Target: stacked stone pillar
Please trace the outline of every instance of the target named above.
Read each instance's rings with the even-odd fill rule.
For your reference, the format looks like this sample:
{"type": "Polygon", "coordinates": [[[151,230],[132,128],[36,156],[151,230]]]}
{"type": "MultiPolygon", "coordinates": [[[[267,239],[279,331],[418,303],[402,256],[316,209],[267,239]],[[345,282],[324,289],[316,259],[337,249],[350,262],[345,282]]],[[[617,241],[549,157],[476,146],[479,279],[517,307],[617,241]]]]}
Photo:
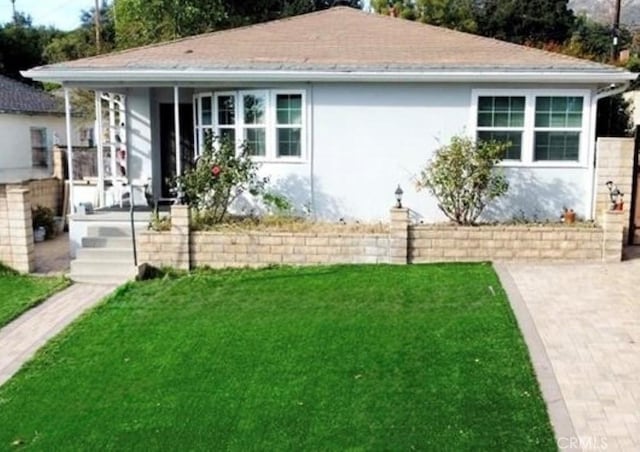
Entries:
{"type": "Polygon", "coordinates": [[[9,186],[6,191],[8,224],[9,228],[9,238],[11,249],[11,261],[9,264],[16,270],[27,273],[33,271],[35,267],[35,260],[30,195],[29,190],[22,187],[15,187],[9,186]]]}
{"type": "Polygon", "coordinates": [[[622,260],[622,256],[624,239],[624,231],[628,223],[628,211],[619,211],[605,210],[602,214],[603,237],[602,250],[602,258],[604,262],[618,262],[622,260]]]}
{"type": "Polygon", "coordinates": [[[175,205],[171,207],[171,243],[170,247],[173,252],[175,260],[173,266],[179,269],[186,270],[190,270],[190,210],[188,206],[184,205],[175,205]]]}
{"type": "Polygon", "coordinates": [[[390,232],[389,249],[390,263],[395,264],[407,264],[408,260],[408,236],[410,219],[409,221],[409,210],[405,208],[392,208],[390,212],[390,232]]]}
{"type": "Polygon", "coordinates": [[[633,138],[599,138],[597,143],[596,192],[596,213],[598,222],[604,223],[604,213],[611,209],[611,201],[606,183],[611,180],[623,194],[624,207],[621,220],[626,233],[630,220],[630,209],[632,192],[634,153],[635,143],[633,138]]]}

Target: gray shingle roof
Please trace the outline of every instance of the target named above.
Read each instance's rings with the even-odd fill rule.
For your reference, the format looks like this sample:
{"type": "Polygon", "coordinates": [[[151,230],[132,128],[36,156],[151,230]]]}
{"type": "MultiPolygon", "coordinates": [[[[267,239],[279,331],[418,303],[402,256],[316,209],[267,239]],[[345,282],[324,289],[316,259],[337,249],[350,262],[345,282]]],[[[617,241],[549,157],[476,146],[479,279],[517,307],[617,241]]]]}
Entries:
{"type": "Polygon", "coordinates": [[[57,114],[64,114],[64,109],[60,100],[49,94],[43,91],[4,76],[0,75],[0,112],[5,113],[57,114]]]}

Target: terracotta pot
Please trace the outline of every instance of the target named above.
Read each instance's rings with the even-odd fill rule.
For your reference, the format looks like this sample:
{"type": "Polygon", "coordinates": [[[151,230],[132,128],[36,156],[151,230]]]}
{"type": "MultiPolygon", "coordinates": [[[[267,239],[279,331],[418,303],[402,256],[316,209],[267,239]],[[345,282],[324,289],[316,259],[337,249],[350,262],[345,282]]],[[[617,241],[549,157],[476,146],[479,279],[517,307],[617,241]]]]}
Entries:
{"type": "Polygon", "coordinates": [[[575,223],[576,217],[576,213],[572,211],[568,211],[564,213],[564,222],[567,224],[571,224],[575,223]]]}
{"type": "Polygon", "coordinates": [[[623,211],[624,202],[621,201],[615,205],[615,209],[613,210],[619,211],[623,211]]]}

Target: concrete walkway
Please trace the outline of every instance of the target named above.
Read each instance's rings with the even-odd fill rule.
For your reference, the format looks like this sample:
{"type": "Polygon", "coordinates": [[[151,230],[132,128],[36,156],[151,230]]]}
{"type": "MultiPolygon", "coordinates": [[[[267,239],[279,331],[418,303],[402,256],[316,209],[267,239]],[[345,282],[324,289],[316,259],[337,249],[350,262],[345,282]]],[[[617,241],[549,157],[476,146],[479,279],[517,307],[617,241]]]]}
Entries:
{"type": "Polygon", "coordinates": [[[95,306],[98,302],[115,289],[115,286],[79,284],[75,284],[53,296],[41,304],[27,312],[0,330],[0,386],[15,374],[24,363],[34,356],[36,351],[89,308],[95,306]]]}
{"type": "Polygon", "coordinates": [[[617,264],[541,265],[508,264],[496,266],[516,312],[519,304],[524,312],[516,313],[529,346],[561,450],[594,450],[623,451],[640,450],[640,260],[635,260],[617,264]],[[528,332],[521,321],[523,315],[532,321],[528,332]],[[537,335],[540,347],[530,344],[536,341],[537,335]],[[545,370],[545,361],[550,368],[545,370]]]}

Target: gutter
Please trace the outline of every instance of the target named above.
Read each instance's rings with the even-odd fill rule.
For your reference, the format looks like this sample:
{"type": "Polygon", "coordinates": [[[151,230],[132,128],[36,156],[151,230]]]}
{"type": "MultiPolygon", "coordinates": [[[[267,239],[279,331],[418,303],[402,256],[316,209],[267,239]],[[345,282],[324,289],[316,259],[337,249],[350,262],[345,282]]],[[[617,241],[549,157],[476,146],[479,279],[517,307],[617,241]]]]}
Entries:
{"type": "Polygon", "coordinates": [[[627,81],[620,86],[612,85],[597,93],[591,100],[590,119],[593,129],[590,139],[589,147],[593,159],[590,168],[591,187],[590,194],[591,218],[596,219],[596,205],[597,161],[597,134],[596,130],[597,118],[597,109],[598,101],[604,98],[620,94],[626,91],[629,87],[631,82],[627,81]]]}
{"type": "Polygon", "coordinates": [[[134,69],[102,70],[96,69],[59,70],[40,68],[20,72],[25,77],[44,82],[54,82],[66,84],[86,84],[97,83],[123,85],[130,83],[164,83],[173,85],[177,83],[244,82],[513,82],[603,83],[625,82],[636,79],[638,75],[625,71],[589,71],[585,70],[561,71],[475,71],[471,70],[459,71],[432,70],[420,71],[357,71],[337,70],[331,71],[297,70],[241,70],[231,69],[201,70],[185,68],[176,70],[134,69]]]}

